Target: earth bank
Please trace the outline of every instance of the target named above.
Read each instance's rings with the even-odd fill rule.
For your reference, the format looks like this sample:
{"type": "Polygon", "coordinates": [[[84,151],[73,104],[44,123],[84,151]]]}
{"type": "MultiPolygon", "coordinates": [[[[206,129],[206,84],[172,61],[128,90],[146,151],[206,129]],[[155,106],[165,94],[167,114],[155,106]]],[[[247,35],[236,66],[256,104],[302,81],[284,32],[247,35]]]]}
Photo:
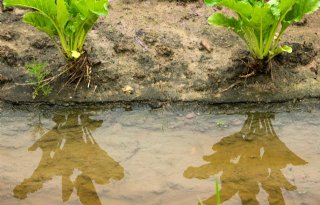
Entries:
{"type": "Polygon", "coordinates": [[[100,19],[89,36],[86,45],[86,49],[97,66],[94,67],[92,84],[89,89],[84,82],[74,93],[74,85],[64,85],[65,79],[61,78],[53,84],[54,92],[47,96],[40,96],[32,100],[32,87],[24,84],[28,78],[24,66],[34,60],[49,63],[48,69],[55,73],[65,62],[47,36],[20,21],[26,10],[16,9],[0,13],[0,100],[8,102],[25,103],[41,102],[48,103],[82,103],[137,102],[145,101],[160,102],[192,102],[196,101],[209,103],[284,102],[298,99],[315,98],[320,97],[320,83],[318,75],[320,60],[319,26],[320,18],[320,12],[308,16],[303,23],[291,26],[282,41],[292,46],[294,51],[291,55],[286,54],[277,57],[273,64],[272,77],[261,75],[244,79],[238,77],[246,72],[243,60],[246,56],[245,45],[235,34],[223,28],[207,25],[207,18],[214,12],[231,12],[226,10],[206,7],[198,2],[157,1],[153,0],[138,1],[112,0],[110,4],[110,13],[108,17],[100,19]]]}

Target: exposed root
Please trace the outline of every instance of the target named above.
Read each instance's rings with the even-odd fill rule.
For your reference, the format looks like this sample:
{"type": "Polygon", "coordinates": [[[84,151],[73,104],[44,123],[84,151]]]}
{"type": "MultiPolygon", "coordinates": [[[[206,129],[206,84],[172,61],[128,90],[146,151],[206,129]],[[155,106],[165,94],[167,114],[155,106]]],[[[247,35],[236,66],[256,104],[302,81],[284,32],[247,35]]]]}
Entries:
{"type": "Polygon", "coordinates": [[[250,71],[252,72],[244,75],[241,75],[238,77],[243,78],[248,78],[255,75],[255,71],[253,70],[254,71],[250,71]]]}
{"type": "Polygon", "coordinates": [[[265,74],[271,74],[271,63],[266,60],[254,59],[251,57],[247,56],[243,58],[241,58],[239,59],[247,69],[247,72],[239,76],[239,78],[248,78],[260,73],[265,74]]]}
{"type": "Polygon", "coordinates": [[[267,72],[270,73],[271,79],[273,81],[274,81],[273,70],[273,65],[271,60],[268,64],[267,72]]]}
{"type": "Polygon", "coordinates": [[[215,93],[215,95],[220,94],[227,91],[231,89],[237,85],[243,82],[241,81],[236,81],[236,82],[232,84],[226,88],[218,90],[219,91],[215,93]]]}
{"type": "Polygon", "coordinates": [[[68,76],[68,80],[65,84],[65,85],[76,82],[76,89],[81,81],[84,80],[87,82],[87,86],[89,89],[91,82],[92,65],[88,58],[88,56],[85,52],[84,54],[82,54],[80,58],[70,62],[67,64],[68,76]]]}
{"type": "Polygon", "coordinates": [[[70,84],[75,83],[75,87],[74,91],[74,95],[79,85],[83,80],[87,83],[87,87],[89,88],[91,84],[91,79],[92,67],[94,66],[90,61],[88,57],[87,53],[83,53],[78,59],[70,61],[64,66],[59,69],[59,73],[53,76],[47,78],[42,82],[47,84],[51,83],[56,80],[60,77],[64,75],[68,76],[67,77],[67,81],[64,84],[59,91],[60,93],[64,88],[64,87],[70,84]]]}

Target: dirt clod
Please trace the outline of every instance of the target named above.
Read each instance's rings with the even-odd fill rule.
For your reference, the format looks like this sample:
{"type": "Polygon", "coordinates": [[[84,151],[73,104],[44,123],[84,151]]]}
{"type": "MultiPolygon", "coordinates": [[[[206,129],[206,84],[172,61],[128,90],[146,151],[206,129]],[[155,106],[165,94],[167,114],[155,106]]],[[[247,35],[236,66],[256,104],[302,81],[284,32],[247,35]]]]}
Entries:
{"type": "Polygon", "coordinates": [[[299,22],[295,22],[294,25],[297,26],[305,26],[308,22],[306,18],[303,19],[303,20],[299,22]]]}
{"type": "Polygon", "coordinates": [[[174,53],[172,49],[165,45],[157,45],[156,47],[156,51],[158,55],[165,57],[171,57],[174,53]]]}
{"type": "Polygon", "coordinates": [[[317,54],[317,52],[315,51],[312,43],[308,43],[304,42],[303,44],[297,43],[285,43],[285,45],[288,45],[292,47],[293,51],[291,54],[287,53],[283,53],[275,57],[275,60],[284,65],[285,66],[293,67],[299,65],[306,65],[312,62],[314,58],[317,54]]]}
{"type": "Polygon", "coordinates": [[[153,46],[158,42],[157,35],[152,33],[143,33],[143,40],[147,45],[152,46],[153,46]]]}
{"type": "Polygon", "coordinates": [[[142,71],[137,71],[133,76],[133,77],[141,80],[142,79],[146,78],[146,74],[142,71]]]}
{"type": "Polygon", "coordinates": [[[310,70],[314,73],[316,74],[314,75],[318,75],[318,68],[314,67],[310,67],[310,70]]]}
{"type": "Polygon", "coordinates": [[[7,11],[5,12],[1,13],[0,18],[0,22],[3,23],[9,23],[16,22],[20,20],[21,20],[21,16],[16,15],[9,13],[11,12],[6,12],[8,11],[9,11],[11,10],[6,10],[7,11]]]}
{"type": "Polygon", "coordinates": [[[10,79],[7,77],[1,74],[0,75],[0,84],[4,84],[12,81],[12,79],[10,79]]]}
{"type": "Polygon", "coordinates": [[[113,46],[115,52],[118,53],[134,52],[135,50],[135,46],[132,39],[128,39],[125,38],[121,39],[117,42],[116,41],[114,46],[114,48],[113,46]]]}
{"type": "Polygon", "coordinates": [[[191,88],[192,88],[196,91],[203,92],[201,91],[205,91],[209,89],[209,85],[208,81],[205,81],[201,79],[196,79],[193,84],[191,88]]]}
{"type": "Polygon", "coordinates": [[[124,93],[131,94],[135,91],[134,90],[131,86],[127,85],[123,87],[122,90],[124,93]]]}
{"type": "Polygon", "coordinates": [[[3,31],[1,32],[0,33],[0,38],[1,40],[10,41],[15,40],[19,38],[19,33],[14,31],[3,31]]]}
{"type": "Polygon", "coordinates": [[[12,49],[7,46],[0,46],[0,61],[4,62],[5,63],[10,66],[12,66],[16,65],[18,60],[18,56],[17,52],[16,52],[12,49]]]}
{"type": "Polygon", "coordinates": [[[187,120],[188,119],[191,119],[196,117],[197,115],[193,112],[189,113],[186,115],[187,120]]]}
{"type": "Polygon", "coordinates": [[[54,47],[54,42],[53,44],[52,40],[46,37],[38,39],[35,39],[31,44],[31,46],[34,48],[39,49],[50,48],[54,47]]]}

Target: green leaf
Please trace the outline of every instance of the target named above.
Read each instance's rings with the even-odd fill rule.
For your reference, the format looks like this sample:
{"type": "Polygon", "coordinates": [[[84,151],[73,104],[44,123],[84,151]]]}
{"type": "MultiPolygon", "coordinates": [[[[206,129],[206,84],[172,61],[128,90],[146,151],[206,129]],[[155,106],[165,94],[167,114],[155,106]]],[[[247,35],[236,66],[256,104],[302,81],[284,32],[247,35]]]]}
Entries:
{"type": "Polygon", "coordinates": [[[81,52],[86,37],[88,33],[92,28],[94,24],[97,20],[99,16],[104,16],[108,14],[108,10],[107,6],[108,0],[69,0],[67,8],[69,12],[72,17],[68,22],[65,29],[65,34],[69,39],[69,50],[77,50],[81,52]]]}
{"type": "Polygon", "coordinates": [[[290,46],[284,45],[285,46],[280,47],[282,46],[277,47],[275,50],[269,52],[270,56],[271,56],[271,58],[279,54],[284,52],[291,53],[292,53],[292,48],[290,46]]]}
{"type": "Polygon", "coordinates": [[[318,0],[295,0],[296,3],[293,6],[292,10],[289,11],[285,17],[285,21],[289,23],[290,24],[294,22],[301,21],[304,16],[304,15],[313,13],[314,12],[320,7],[320,1],[318,0]]]}
{"type": "Polygon", "coordinates": [[[292,9],[292,7],[296,2],[296,0],[281,0],[278,7],[279,7],[279,8],[281,15],[285,15],[288,11],[292,9]]]}
{"type": "Polygon", "coordinates": [[[29,24],[46,33],[52,38],[57,32],[57,31],[54,25],[53,25],[48,17],[39,12],[32,12],[28,13],[23,16],[23,20],[24,22],[29,24]]]}
{"type": "Polygon", "coordinates": [[[55,19],[56,13],[57,12],[56,7],[55,0],[45,0],[45,3],[44,0],[4,0],[3,4],[7,7],[8,6],[18,6],[22,7],[31,8],[37,10],[41,13],[45,15],[46,15],[52,19],[55,19]]]}
{"type": "Polygon", "coordinates": [[[221,5],[219,6],[224,6],[234,11],[243,18],[249,18],[251,15],[253,8],[251,4],[247,1],[231,0],[205,0],[206,5],[211,6],[216,6],[221,5]]]}
{"type": "Polygon", "coordinates": [[[292,53],[292,47],[285,45],[282,47],[279,48],[283,51],[282,52],[292,53]]]}
{"type": "Polygon", "coordinates": [[[261,23],[262,25],[262,29],[263,31],[268,30],[271,25],[274,24],[274,23],[276,19],[271,9],[271,6],[267,4],[266,4],[262,7],[255,6],[252,12],[252,17],[249,22],[250,26],[251,27],[258,30],[260,33],[261,27],[261,23]]]}
{"type": "MultiPolygon", "coordinates": [[[[295,3],[290,10],[286,13],[282,22],[280,23],[282,24],[281,33],[283,33],[292,23],[301,21],[303,18],[305,14],[310,14],[316,11],[320,6],[320,0],[295,0],[295,3]]],[[[286,0],[284,1],[288,1],[290,0],[286,0]]]]}
{"type": "Polygon", "coordinates": [[[66,24],[69,20],[70,19],[70,15],[67,8],[65,0],[57,0],[57,21],[59,26],[61,30],[64,30],[66,24]]]}
{"type": "Polygon", "coordinates": [[[218,4],[222,1],[224,0],[204,0],[205,4],[209,6],[214,6],[218,4]]]}
{"type": "Polygon", "coordinates": [[[208,23],[215,26],[223,26],[227,28],[232,30],[242,37],[244,36],[243,31],[242,33],[240,22],[234,18],[232,17],[229,18],[222,14],[218,13],[219,14],[214,14],[208,18],[208,23]]]}
{"type": "Polygon", "coordinates": [[[79,13],[84,17],[86,17],[93,14],[100,16],[105,16],[108,14],[108,10],[107,6],[108,2],[107,0],[70,0],[70,6],[74,8],[74,12],[79,13]]]}

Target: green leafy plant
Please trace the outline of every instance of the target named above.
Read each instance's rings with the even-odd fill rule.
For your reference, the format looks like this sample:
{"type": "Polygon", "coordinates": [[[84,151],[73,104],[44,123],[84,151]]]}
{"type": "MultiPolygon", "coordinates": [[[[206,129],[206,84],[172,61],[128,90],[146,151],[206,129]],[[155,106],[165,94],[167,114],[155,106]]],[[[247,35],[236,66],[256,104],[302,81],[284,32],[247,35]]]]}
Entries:
{"type": "Polygon", "coordinates": [[[220,13],[214,14],[208,18],[209,24],[216,26],[223,26],[235,32],[247,45],[253,58],[261,62],[268,62],[275,56],[283,52],[292,53],[292,48],[286,45],[280,47],[279,42],[285,31],[292,23],[301,21],[305,14],[310,14],[317,10],[320,6],[320,0],[239,0],[205,0],[206,5],[211,6],[223,6],[234,11],[238,17],[228,17],[220,13]]]}
{"type": "Polygon", "coordinates": [[[108,0],[4,0],[4,6],[16,6],[34,9],[35,11],[26,13],[23,17],[24,22],[31,25],[44,32],[53,40],[63,55],[70,63],[69,70],[72,71],[70,77],[81,80],[84,76],[89,76],[91,72],[91,65],[85,53],[83,46],[88,33],[92,28],[99,16],[105,16],[109,13],[107,8],[108,0]]]}
{"type": "Polygon", "coordinates": [[[34,98],[35,98],[41,93],[45,96],[51,93],[52,89],[48,82],[45,81],[45,79],[49,73],[46,70],[47,64],[45,64],[38,62],[34,62],[26,65],[26,68],[29,75],[32,79],[28,80],[27,79],[27,83],[34,86],[34,90],[32,94],[34,100],[34,98]]]}

